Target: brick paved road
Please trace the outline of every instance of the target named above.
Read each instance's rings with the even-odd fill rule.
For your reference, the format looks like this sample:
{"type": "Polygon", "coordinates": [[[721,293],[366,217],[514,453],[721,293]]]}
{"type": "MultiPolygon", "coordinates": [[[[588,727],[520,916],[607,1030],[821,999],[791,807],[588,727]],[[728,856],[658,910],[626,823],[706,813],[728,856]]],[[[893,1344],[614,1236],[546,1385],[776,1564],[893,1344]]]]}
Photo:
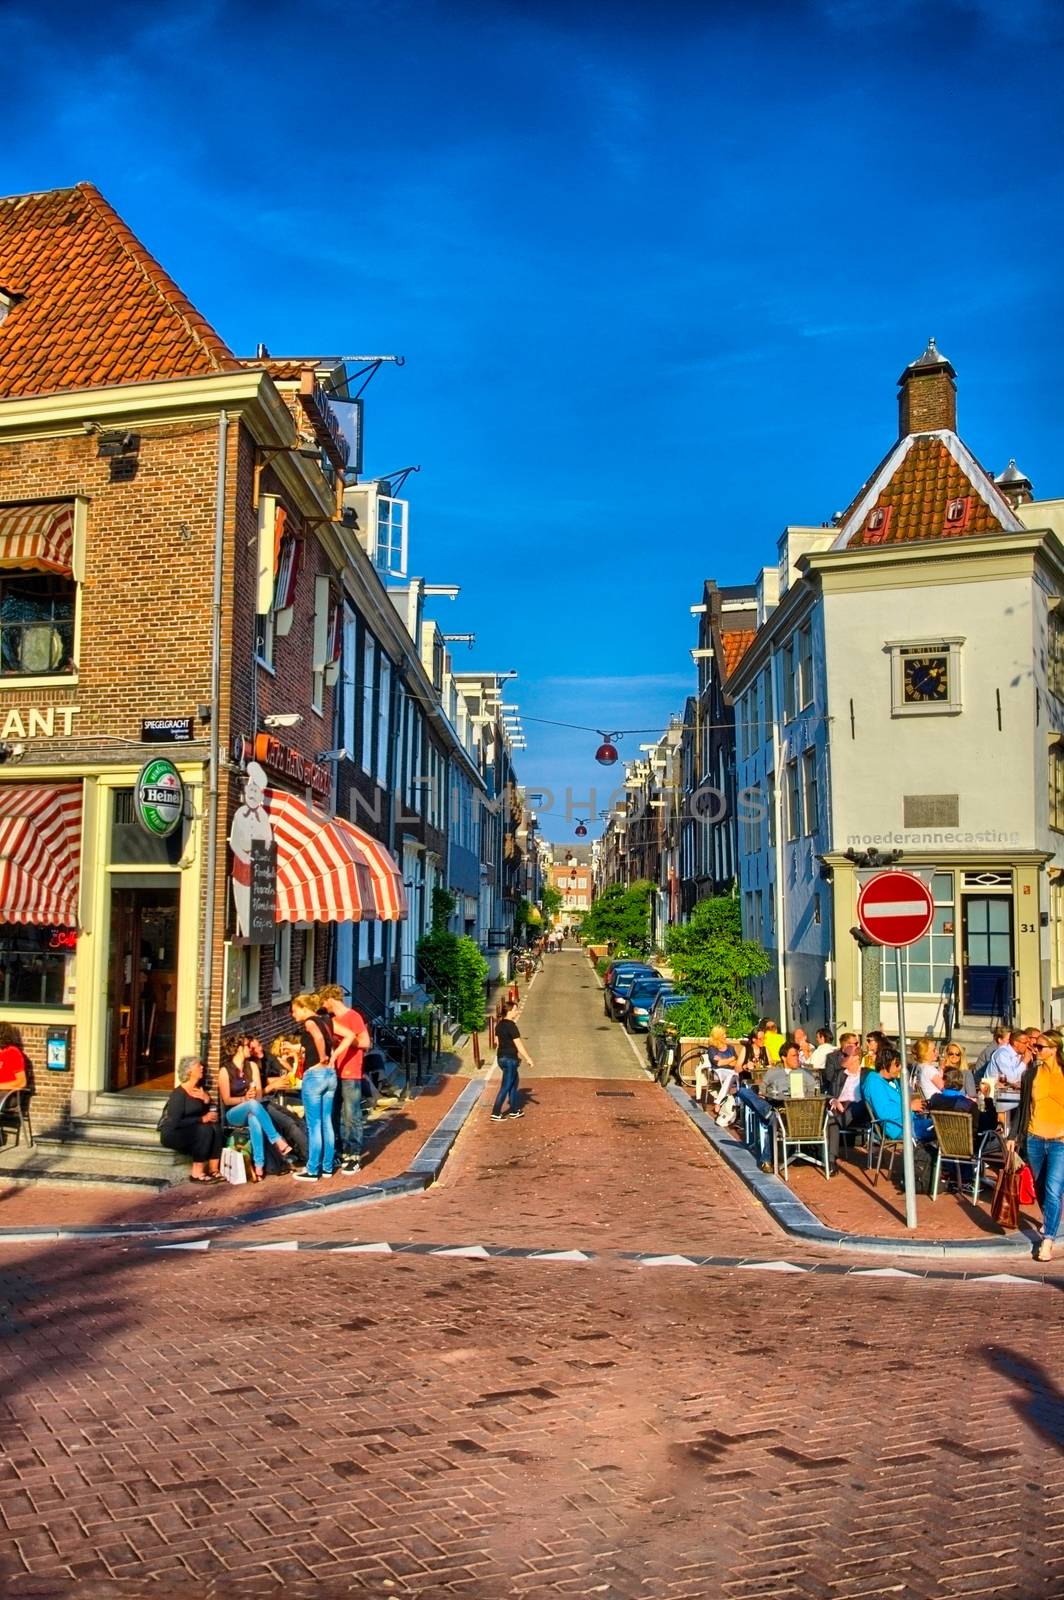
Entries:
{"type": "MultiPolygon", "coordinates": [[[[1064,1400],[1060,1303],[1053,1288],[638,1267],[606,1257],[587,1264],[347,1254],[163,1254],[111,1244],[7,1248],[0,1297],[0,1588],[13,1595],[86,1596],[372,1595],[712,1600],[1059,1596],[1064,1588],[1064,1400]]],[[[362,1236],[467,1241],[491,1231],[517,1244],[593,1236],[596,1248],[624,1247],[637,1225],[660,1245],[697,1232],[717,1249],[765,1253],[764,1224],[648,1085],[628,1081],[634,1101],[599,1097],[615,1079],[536,1082],[536,1103],[521,1122],[494,1126],[480,1109],[443,1184],[426,1197],[358,1216],[362,1236]]],[[[535,983],[524,1023],[542,1053],[553,991],[566,983],[562,958],[535,983]]],[[[594,994],[589,995],[582,1052],[579,1020],[568,1019],[569,1049],[603,1059],[594,994]]]]}

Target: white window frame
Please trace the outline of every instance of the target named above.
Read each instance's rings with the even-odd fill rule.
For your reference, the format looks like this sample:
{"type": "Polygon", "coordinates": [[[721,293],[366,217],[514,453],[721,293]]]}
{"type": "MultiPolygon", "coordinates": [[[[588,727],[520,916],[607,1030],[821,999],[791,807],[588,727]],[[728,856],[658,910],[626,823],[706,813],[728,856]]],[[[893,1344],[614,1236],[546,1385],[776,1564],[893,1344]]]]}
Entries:
{"type": "Polygon", "coordinates": [[[957,715],[963,711],[962,652],[964,637],[938,637],[931,639],[911,639],[886,642],[891,656],[892,717],[900,717],[931,715],[957,715]],[[935,655],[948,654],[948,679],[949,697],[945,701],[929,703],[906,702],[904,688],[904,661],[911,656],[935,655]]]}
{"type": "Polygon", "coordinates": [[[799,765],[797,758],[788,762],[785,769],[786,779],[786,832],[787,842],[793,842],[800,838],[802,833],[802,801],[799,765]]]}
{"type": "Polygon", "coordinates": [[[806,624],[796,634],[796,706],[798,711],[803,711],[813,704],[815,695],[812,636],[812,624],[806,624]]]}
{"type": "Polygon", "coordinates": [[[271,996],[272,1003],[277,1004],[290,1000],[292,995],[291,982],[291,923],[281,922],[276,924],[273,950],[274,956],[271,996]]]}
{"type": "Polygon", "coordinates": [[[313,626],[311,697],[311,710],[319,716],[323,715],[326,661],[329,639],[329,624],[331,608],[331,592],[330,581],[327,575],[316,575],[315,580],[315,602],[313,626]]]}
{"type": "Polygon", "coordinates": [[[813,835],[818,831],[820,815],[819,783],[817,769],[817,753],[815,747],[809,747],[803,753],[801,760],[802,807],[804,819],[804,830],[807,835],[813,835]]]}
{"type": "Polygon", "coordinates": [[[233,947],[238,951],[241,964],[238,1013],[242,1017],[261,1011],[261,947],[257,945],[242,945],[233,947]]]}
{"type": "MultiPolygon", "coordinates": [[[[409,502],[399,498],[380,495],[377,500],[375,511],[376,520],[374,565],[382,575],[395,578],[405,577],[407,573],[408,549],[408,522],[409,502]],[[382,538],[383,512],[385,507],[400,508],[400,528],[397,563],[394,558],[395,547],[389,538],[387,543],[382,538]]],[[[388,528],[390,533],[394,528],[389,510],[388,528]]]]}

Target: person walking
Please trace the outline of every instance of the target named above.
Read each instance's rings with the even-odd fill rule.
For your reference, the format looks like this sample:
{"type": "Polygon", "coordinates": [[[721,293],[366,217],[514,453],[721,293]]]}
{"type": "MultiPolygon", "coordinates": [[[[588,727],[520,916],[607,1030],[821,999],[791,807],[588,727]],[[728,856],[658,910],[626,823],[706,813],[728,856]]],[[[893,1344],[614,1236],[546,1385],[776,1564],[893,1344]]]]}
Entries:
{"type": "Polygon", "coordinates": [[[1023,1073],[1020,1089],[1020,1101],[1015,1124],[1018,1138],[1006,1141],[1009,1154],[1017,1147],[1031,1169],[1043,1214],[1042,1236],[1036,1254],[1038,1261],[1051,1261],[1064,1203],[1064,1042],[1059,1032],[1035,1030],[1036,1047],[1033,1060],[1023,1073]]]}
{"type": "Polygon", "coordinates": [[[519,1064],[521,1060],[531,1069],[533,1063],[525,1048],[516,1023],[513,1019],[514,1003],[508,1000],[502,1003],[500,1020],[496,1023],[497,1058],[502,1074],[502,1083],[494,1104],[492,1114],[492,1121],[505,1121],[504,1105],[509,1102],[509,1117],[523,1117],[518,1097],[519,1079],[519,1064]]]}
{"type": "Polygon", "coordinates": [[[334,1047],[331,1037],[327,1038],[319,1010],[318,996],[304,993],[292,1000],[291,1015],[297,1024],[304,1062],[302,1094],[307,1135],[308,1153],[306,1166],[292,1174],[297,1181],[310,1182],[333,1176],[335,1164],[335,1144],[332,1112],[338,1084],[336,1070],[330,1065],[334,1047]]]}

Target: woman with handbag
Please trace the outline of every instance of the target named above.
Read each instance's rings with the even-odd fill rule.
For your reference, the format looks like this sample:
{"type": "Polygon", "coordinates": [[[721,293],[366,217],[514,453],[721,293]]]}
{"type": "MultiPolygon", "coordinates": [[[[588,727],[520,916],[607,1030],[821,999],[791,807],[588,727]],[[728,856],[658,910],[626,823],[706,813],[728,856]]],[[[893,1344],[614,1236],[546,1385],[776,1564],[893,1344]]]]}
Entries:
{"type": "Polygon", "coordinates": [[[1042,1236],[1036,1254],[1038,1261],[1051,1261],[1064,1203],[1064,1044],[1060,1031],[1038,1032],[1034,1058],[1023,1074],[1015,1126],[1017,1138],[1006,1141],[1009,1157],[1016,1147],[1031,1169],[1043,1214],[1042,1236]]]}
{"type": "Polygon", "coordinates": [[[306,1166],[292,1175],[298,1180],[307,1182],[333,1176],[335,1164],[335,1140],[333,1120],[333,1107],[338,1085],[337,1073],[331,1063],[335,1047],[324,1016],[319,1009],[319,996],[302,993],[291,1002],[291,1014],[297,1025],[303,1053],[302,1095],[308,1150],[306,1166]]]}

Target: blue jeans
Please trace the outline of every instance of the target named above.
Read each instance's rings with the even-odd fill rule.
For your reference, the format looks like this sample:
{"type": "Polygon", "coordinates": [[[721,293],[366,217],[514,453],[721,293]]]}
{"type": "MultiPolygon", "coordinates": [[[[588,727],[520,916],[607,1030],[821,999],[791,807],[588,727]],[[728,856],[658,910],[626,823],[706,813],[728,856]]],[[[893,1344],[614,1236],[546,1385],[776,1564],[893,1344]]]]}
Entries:
{"type": "Polygon", "coordinates": [[[1043,1236],[1050,1240],[1055,1239],[1060,1225],[1064,1195],[1064,1139],[1050,1139],[1029,1134],[1026,1143],[1027,1161],[1031,1169],[1038,1192],[1043,1213],[1043,1236]]]}
{"type": "Polygon", "coordinates": [[[307,1171],[312,1174],[331,1176],[335,1163],[335,1145],[332,1112],[338,1081],[335,1069],[317,1065],[305,1073],[302,1082],[302,1095],[308,1143],[307,1171]]]}
{"type": "Polygon", "coordinates": [[[519,1063],[518,1058],[499,1058],[499,1063],[502,1073],[502,1083],[493,1108],[493,1115],[501,1115],[504,1104],[508,1098],[511,1112],[519,1109],[518,1092],[518,1081],[519,1063]]]}
{"type": "Polygon", "coordinates": [[[259,1101],[244,1101],[226,1109],[225,1118],[228,1125],[236,1127],[246,1126],[249,1130],[253,1164],[258,1170],[264,1166],[266,1140],[275,1144],[281,1139],[264,1106],[259,1101]]]}
{"type": "Polygon", "coordinates": [[[339,1085],[341,1105],[340,1126],[340,1148],[343,1154],[357,1158],[361,1157],[363,1127],[361,1089],[361,1079],[339,1079],[339,1085]]]}
{"type": "Polygon", "coordinates": [[[757,1148],[756,1152],[759,1163],[765,1165],[772,1160],[772,1139],[773,1107],[749,1086],[745,1085],[740,1087],[736,1095],[737,1102],[749,1108],[754,1114],[754,1128],[757,1148]]]}

